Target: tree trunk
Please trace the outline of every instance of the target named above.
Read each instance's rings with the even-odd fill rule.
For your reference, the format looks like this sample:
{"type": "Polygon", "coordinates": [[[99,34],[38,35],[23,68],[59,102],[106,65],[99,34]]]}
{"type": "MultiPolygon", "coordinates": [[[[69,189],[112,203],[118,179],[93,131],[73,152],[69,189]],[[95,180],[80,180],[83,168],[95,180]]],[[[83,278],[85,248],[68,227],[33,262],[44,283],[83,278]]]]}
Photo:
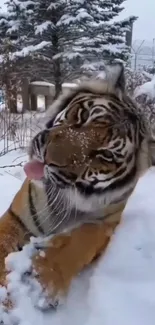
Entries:
{"type": "MultiPolygon", "coordinates": [[[[53,74],[55,86],[55,94],[54,99],[56,99],[60,93],[62,89],[61,82],[61,60],[62,59],[58,58],[54,60],[53,61],[53,74]]],[[[58,55],[59,51],[59,37],[57,33],[55,33],[52,37],[52,45],[53,55],[58,55]]]]}
{"type": "Polygon", "coordinates": [[[23,78],[22,83],[22,103],[23,103],[22,107],[22,111],[23,113],[28,110],[30,110],[30,105],[29,90],[29,83],[27,78],[23,78]]]}
{"type": "Polygon", "coordinates": [[[61,93],[62,89],[61,82],[60,84],[57,80],[55,83],[55,94],[54,99],[56,99],[59,95],[61,93]]]}
{"type": "Polygon", "coordinates": [[[61,70],[60,59],[56,59],[58,60],[55,60],[54,65],[54,72],[55,88],[55,94],[54,99],[56,99],[62,90],[61,79],[61,70]]]}
{"type": "Polygon", "coordinates": [[[10,111],[10,113],[16,114],[18,113],[17,106],[17,91],[15,83],[12,82],[12,83],[8,80],[7,79],[6,88],[6,95],[7,107],[10,111]]]}

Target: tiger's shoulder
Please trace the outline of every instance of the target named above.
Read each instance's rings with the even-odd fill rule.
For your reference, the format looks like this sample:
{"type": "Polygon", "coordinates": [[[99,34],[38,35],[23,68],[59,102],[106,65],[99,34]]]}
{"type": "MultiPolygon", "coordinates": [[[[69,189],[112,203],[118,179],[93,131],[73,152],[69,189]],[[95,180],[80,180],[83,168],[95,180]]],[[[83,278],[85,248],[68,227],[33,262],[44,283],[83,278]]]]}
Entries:
{"type": "MultiPolygon", "coordinates": [[[[41,199],[46,198],[46,195],[43,186],[36,185],[35,183],[26,178],[18,191],[15,195],[10,205],[4,214],[0,217],[0,233],[5,234],[7,238],[12,237],[14,238],[19,235],[22,239],[22,243],[28,239],[31,235],[36,236],[40,235],[37,217],[38,211],[40,209],[41,199]]],[[[0,239],[4,236],[0,235],[0,239]]]]}

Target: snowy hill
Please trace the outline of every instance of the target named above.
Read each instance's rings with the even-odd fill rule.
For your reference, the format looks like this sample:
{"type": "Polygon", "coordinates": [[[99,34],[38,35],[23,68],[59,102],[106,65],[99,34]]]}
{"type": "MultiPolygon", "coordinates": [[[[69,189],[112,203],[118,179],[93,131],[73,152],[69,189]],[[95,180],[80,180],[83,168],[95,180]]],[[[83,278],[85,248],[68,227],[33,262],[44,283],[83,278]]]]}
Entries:
{"type": "MultiPolygon", "coordinates": [[[[51,311],[44,313],[34,308],[34,296],[37,300],[37,290],[31,293],[31,299],[28,285],[21,284],[18,280],[19,265],[26,265],[26,261],[29,249],[15,254],[14,272],[10,278],[11,285],[15,292],[17,301],[17,307],[8,317],[4,314],[0,313],[1,317],[4,317],[5,325],[63,325],[132,325],[154,325],[155,313],[155,211],[155,168],[151,168],[139,181],[136,188],[128,202],[123,217],[122,222],[112,240],[108,248],[106,253],[94,269],[85,270],[78,278],[74,280],[66,302],[57,312],[51,311]]],[[[1,191],[1,202],[7,202],[1,208],[1,214],[7,207],[12,197],[20,186],[21,182],[20,180],[8,174],[8,170],[1,169],[0,181],[1,191]],[[6,184],[11,194],[7,198],[4,190],[6,184]]],[[[22,180],[24,177],[21,167],[16,167],[10,173],[18,175],[22,180]]],[[[9,154],[5,159],[9,165],[15,157],[9,154]]],[[[4,165],[4,161],[0,161],[0,165],[4,165]]],[[[4,293],[1,288],[0,293],[4,293]]]]}

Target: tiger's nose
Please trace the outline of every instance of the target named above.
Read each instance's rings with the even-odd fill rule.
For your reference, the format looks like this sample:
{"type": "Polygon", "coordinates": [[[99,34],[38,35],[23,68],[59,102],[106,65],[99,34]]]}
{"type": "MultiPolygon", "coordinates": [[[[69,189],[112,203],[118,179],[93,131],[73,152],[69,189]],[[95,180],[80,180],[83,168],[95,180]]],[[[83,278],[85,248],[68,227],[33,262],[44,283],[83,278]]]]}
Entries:
{"type": "Polygon", "coordinates": [[[79,164],[84,163],[86,159],[88,147],[88,141],[84,142],[84,134],[82,135],[79,131],[72,128],[65,128],[63,129],[51,130],[50,136],[50,140],[47,147],[46,156],[46,160],[47,164],[53,163],[54,164],[60,167],[71,166],[79,164]]]}

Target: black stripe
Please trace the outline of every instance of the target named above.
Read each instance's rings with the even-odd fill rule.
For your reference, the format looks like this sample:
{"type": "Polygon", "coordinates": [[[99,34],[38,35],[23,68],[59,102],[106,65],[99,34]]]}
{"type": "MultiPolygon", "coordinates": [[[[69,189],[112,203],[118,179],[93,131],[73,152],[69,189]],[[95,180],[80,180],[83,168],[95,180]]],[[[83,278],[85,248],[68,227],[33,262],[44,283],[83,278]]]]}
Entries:
{"type": "Polygon", "coordinates": [[[25,225],[20,218],[19,215],[18,215],[12,210],[12,206],[10,206],[8,210],[8,214],[9,212],[10,214],[13,218],[17,220],[17,222],[21,225],[22,229],[23,227],[26,231],[27,229],[25,225]]]}
{"type": "MultiPolygon", "coordinates": [[[[62,101],[60,101],[60,102],[57,108],[57,111],[55,115],[49,122],[49,123],[47,122],[46,126],[47,128],[51,128],[53,125],[53,123],[57,115],[64,109],[74,100],[76,101],[71,105],[75,105],[77,100],[77,102],[78,102],[82,100],[85,100],[85,97],[88,97],[87,101],[88,100],[92,98],[97,98],[100,96],[102,96],[102,92],[101,94],[95,93],[91,93],[93,92],[89,89],[89,85],[87,89],[87,87],[82,88],[84,87],[79,86],[78,88],[72,89],[70,93],[66,96],[65,95],[62,101]]],[[[62,99],[61,98],[62,93],[58,98],[62,99]]],[[[69,110],[70,112],[70,109],[69,110]]]]}
{"type": "MultiPolygon", "coordinates": [[[[122,188],[126,186],[131,183],[136,175],[137,171],[137,170],[136,166],[132,166],[134,167],[128,172],[130,173],[127,174],[122,178],[117,179],[111,184],[107,187],[105,188],[94,188],[93,184],[91,183],[88,185],[81,182],[76,182],[76,186],[80,193],[85,197],[87,197],[94,194],[102,195],[107,192],[111,191],[111,194],[114,190],[122,188]]],[[[98,183],[98,180],[95,182],[98,183]]]]}
{"type": "Polygon", "coordinates": [[[28,196],[29,204],[30,212],[36,227],[39,231],[40,233],[44,234],[44,231],[40,224],[39,219],[39,215],[38,217],[37,211],[35,207],[33,202],[32,189],[31,183],[29,183],[28,192],[28,196]]]}

